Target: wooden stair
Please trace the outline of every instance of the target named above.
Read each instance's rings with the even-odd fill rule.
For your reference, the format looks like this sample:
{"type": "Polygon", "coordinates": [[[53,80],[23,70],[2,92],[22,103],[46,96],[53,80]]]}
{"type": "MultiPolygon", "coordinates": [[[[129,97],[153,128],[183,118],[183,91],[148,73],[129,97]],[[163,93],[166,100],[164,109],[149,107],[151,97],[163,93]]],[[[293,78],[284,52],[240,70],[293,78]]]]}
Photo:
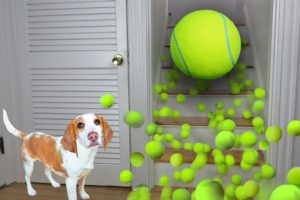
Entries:
{"type": "MultiPolygon", "coordinates": [[[[171,148],[167,148],[166,147],[164,156],[155,162],[161,162],[168,163],[170,160],[171,155],[175,153],[179,153],[182,154],[184,159],[184,163],[192,163],[196,156],[196,155],[197,154],[192,151],[180,150],[176,150],[171,148]]],[[[234,150],[230,150],[224,151],[223,152],[224,155],[229,154],[233,155],[236,161],[236,165],[238,165],[241,163],[242,159],[243,150],[239,150],[235,149],[234,150]]],[[[263,164],[264,162],[264,155],[262,151],[260,150],[258,150],[259,156],[255,165],[257,166],[263,164]]],[[[208,155],[207,164],[215,164],[213,158],[211,151],[208,155]]]]}
{"type": "MultiPolygon", "coordinates": [[[[199,117],[194,116],[190,117],[184,116],[178,119],[168,118],[160,118],[154,121],[158,125],[181,125],[185,123],[187,123],[192,126],[208,126],[209,119],[206,117],[199,117]]],[[[245,119],[241,117],[234,117],[232,118],[228,118],[234,120],[235,122],[237,127],[252,127],[252,119],[245,119]]]]}

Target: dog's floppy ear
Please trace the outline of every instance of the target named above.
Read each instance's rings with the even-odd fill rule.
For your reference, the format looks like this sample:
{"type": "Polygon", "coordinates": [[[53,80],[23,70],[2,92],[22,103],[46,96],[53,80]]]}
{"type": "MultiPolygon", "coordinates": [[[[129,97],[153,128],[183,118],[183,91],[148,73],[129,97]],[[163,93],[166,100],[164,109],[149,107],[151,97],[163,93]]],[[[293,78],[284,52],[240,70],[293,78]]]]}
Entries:
{"type": "Polygon", "coordinates": [[[103,139],[103,145],[105,150],[107,146],[111,140],[113,136],[113,132],[111,128],[108,124],[106,120],[101,116],[100,115],[96,115],[97,117],[100,121],[102,127],[103,139]]]}
{"type": "Polygon", "coordinates": [[[66,129],[63,137],[61,141],[62,146],[67,150],[71,152],[76,153],[77,158],[78,156],[76,140],[76,136],[77,138],[75,131],[75,120],[72,120],[68,125],[66,129]]]}

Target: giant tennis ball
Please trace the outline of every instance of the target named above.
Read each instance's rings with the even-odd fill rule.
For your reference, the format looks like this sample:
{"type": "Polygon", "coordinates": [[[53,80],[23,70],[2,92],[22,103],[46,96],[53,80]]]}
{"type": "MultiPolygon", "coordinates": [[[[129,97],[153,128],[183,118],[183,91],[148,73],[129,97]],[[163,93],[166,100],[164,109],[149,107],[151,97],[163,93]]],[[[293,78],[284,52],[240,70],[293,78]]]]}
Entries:
{"type": "Polygon", "coordinates": [[[223,200],[224,198],[224,190],[220,183],[216,181],[207,179],[206,179],[204,180],[203,180],[197,185],[195,194],[196,200],[223,200]]]}
{"type": "Polygon", "coordinates": [[[299,200],[300,198],[300,189],[297,187],[293,185],[289,185],[285,184],[287,185],[281,185],[276,188],[272,193],[269,200],[299,200]]]}
{"type": "Polygon", "coordinates": [[[241,48],[241,42],[240,35],[238,30],[231,20],[221,13],[211,10],[200,10],[191,13],[182,18],[175,27],[171,37],[170,46],[171,54],[174,62],[181,72],[190,77],[197,79],[212,80],[223,76],[229,72],[236,63],[239,57],[241,48]]]}
{"type": "Polygon", "coordinates": [[[150,141],[146,144],[145,149],[145,150],[148,156],[152,159],[158,159],[162,157],[164,155],[165,149],[164,145],[161,142],[157,141],[150,141]]]}

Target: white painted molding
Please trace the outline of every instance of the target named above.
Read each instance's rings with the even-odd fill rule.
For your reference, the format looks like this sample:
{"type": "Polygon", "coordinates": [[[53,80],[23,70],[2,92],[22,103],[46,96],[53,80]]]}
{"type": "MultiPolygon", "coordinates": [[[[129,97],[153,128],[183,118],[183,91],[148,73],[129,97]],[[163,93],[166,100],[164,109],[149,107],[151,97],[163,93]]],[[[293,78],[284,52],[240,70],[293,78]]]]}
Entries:
{"type": "MultiPolygon", "coordinates": [[[[151,59],[151,0],[127,0],[128,37],[129,61],[129,95],[130,109],[140,111],[145,117],[145,122],[150,122],[152,119],[152,95],[151,66],[152,68],[151,59]]],[[[131,168],[134,176],[134,181],[132,185],[134,187],[139,184],[148,184],[151,188],[153,185],[153,162],[146,156],[145,163],[142,168],[131,168]]],[[[139,128],[131,128],[130,134],[131,148],[131,152],[142,152],[145,156],[144,146],[149,139],[145,132],[145,125],[139,128]]]]}
{"type": "Polygon", "coordinates": [[[285,178],[288,171],[292,166],[293,142],[291,137],[286,134],[286,127],[289,121],[295,118],[296,96],[297,92],[296,85],[298,60],[299,40],[300,35],[299,32],[299,10],[300,2],[297,0],[289,0],[285,1],[279,0],[273,0],[273,17],[272,32],[271,55],[270,65],[271,67],[270,78],[269,101],[269,117],[268,115],[269,125],[278,125],[282,128],[284,133],[281,141],[277,144],[272,144],[269,152],[268,153],[268,161],[275,166],[277,173],[276,179],[277,183],[282,183],[286,181],[285,178]]]}

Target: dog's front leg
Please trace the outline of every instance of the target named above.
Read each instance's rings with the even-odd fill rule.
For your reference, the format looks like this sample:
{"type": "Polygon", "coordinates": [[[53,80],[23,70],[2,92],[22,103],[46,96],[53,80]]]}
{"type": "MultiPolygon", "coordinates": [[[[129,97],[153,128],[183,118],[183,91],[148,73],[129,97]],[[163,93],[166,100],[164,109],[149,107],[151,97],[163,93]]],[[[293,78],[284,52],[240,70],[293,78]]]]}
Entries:
{"type": "Polygon", "coordinates": [[[77,179],[72,178],[68,177],[67,179],[66,177],[66,183],[68,198],[70,200],[77,200],[77,193],[76,189],[77,183],[77,179]]]}
{"type": "Polygon", "coordinates": [[[86,192],[84,188],[86,176],[84,176],[80,178],[79,181],[79,193],[81,197],[81,199],[85,199],[83,200],[88,199],[89,199],[89,196],[86,192]]]}

